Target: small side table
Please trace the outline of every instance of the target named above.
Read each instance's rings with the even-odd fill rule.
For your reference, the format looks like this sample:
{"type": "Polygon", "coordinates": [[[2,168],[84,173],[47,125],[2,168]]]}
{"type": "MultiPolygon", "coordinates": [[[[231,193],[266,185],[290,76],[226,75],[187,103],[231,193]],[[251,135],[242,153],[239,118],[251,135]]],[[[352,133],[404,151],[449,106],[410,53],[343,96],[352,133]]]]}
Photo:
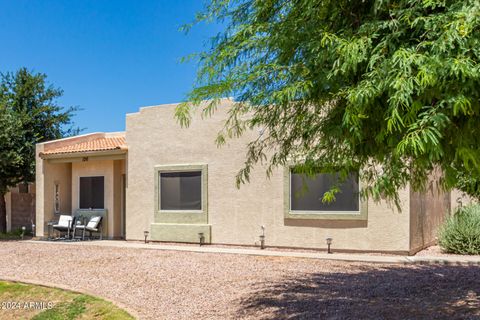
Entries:
{"type": "Polygon", "coordinates": [[[76,231],[77,227],[84,228],[85,228],[85,221],[86,221],[85,217],[79,216],[73,226],[72,231],[72,240],[77,241],[84,240],[84,230],[82,235],[77,237],[76,235],[76,231]]]}
{"type": "Polygon", "coordinates": [[[53,225],[57,223],[57,221],[48,221],[47,224],[47,231],[48,233],[47,240],[53,240],[53,225]]]}

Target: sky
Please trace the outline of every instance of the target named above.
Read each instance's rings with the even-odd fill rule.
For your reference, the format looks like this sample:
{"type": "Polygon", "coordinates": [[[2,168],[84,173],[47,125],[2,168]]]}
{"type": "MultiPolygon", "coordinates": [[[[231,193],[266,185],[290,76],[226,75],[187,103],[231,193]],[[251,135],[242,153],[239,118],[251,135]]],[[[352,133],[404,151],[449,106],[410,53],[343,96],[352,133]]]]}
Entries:
{"type": "Polygon", "coordinates": [[[14,71],[24,66],[30,70],[47,74],[49,83],[64,90],[64,96],[57,101],[63,106],[77,106],[82,109],[73,119],[76,125],[83,129],[82,133],[125,130],[125,114],[138,111],[140,107],[183,101],[194,83],[197,66],[195,62],[181,63],[180,58],[202,50],[208,43],[209,38],[222,29],[220,25],[197,25],[187,34],[179,31],[179,27],[193,20],[196,12],[201,11],[204,0],[77,0],[0,0],[0,72],[14,71]]]}

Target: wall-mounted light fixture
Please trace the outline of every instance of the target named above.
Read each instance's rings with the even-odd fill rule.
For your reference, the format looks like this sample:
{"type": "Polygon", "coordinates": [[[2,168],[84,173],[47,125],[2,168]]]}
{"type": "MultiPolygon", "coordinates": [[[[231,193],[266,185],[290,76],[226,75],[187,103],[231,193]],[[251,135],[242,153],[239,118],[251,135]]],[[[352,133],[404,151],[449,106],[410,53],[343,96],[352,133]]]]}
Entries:
{"type": "Polygon", "coordinates": [[[59,183],[57,182],[55,182],[54,187],[54,213],[56,214],[60,214],[60,209],[61,211],[60,204],[60,195],[59,191],[60,191],[59,187],[59,183]]]}

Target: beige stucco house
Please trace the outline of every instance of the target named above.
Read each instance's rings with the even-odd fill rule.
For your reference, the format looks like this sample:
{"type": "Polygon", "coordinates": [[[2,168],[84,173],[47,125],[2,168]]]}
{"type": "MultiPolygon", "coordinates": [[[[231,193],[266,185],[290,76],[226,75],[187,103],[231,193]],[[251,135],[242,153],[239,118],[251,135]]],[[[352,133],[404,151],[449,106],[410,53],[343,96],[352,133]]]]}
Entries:
{"type": "Polygon", "coordinates": [[[246,143],[258,136],[259,132],[253,131],[238,139],[230,140],[226,146],[219,148],[214,143],[215,137],[223,125],[231,101],[225,99],[211,118],[201,119],[200,115],[195,116],[189,128],[181,128],[174,118],[175,104],[141,108],[139,112],[126,115],[126,131],[117,133],[96,133],[37,144],[37,207],[36,212],[37,236],[43,237],[47,232],[46,222],[57,219],[59,214],[93,213],[104,216],[104,234],[111,239],[144,240],[144,231],[149,231],[149,238],[154,241],[183,242],[198,243],[200,232],[204,235],[206,243],[244,245],[258,245],[263,225],[267,245],[281,247],[326,248],[326,238],[332,237],[334,250],[412,253],[434,242],[437,229],[451,209],[451,195],[432,190],[425,194],[414,193],[408,188],[400,191],[402,210],[398,211],[386,202],[361,201],[358,194],[361,184],[355,174],[343,185],[341,195],[334,204],[322,204],[320,195],[328,188],[330,176],[320,175],[307,181],[309,187],[307,192],[299,192],[302,186],[302,177],[290,172],[289,168],[280,168],[268,179],[263,168],[259,167],[251,175],[251,182],[237,189],[234,177],[245,161],[246,143]]]}

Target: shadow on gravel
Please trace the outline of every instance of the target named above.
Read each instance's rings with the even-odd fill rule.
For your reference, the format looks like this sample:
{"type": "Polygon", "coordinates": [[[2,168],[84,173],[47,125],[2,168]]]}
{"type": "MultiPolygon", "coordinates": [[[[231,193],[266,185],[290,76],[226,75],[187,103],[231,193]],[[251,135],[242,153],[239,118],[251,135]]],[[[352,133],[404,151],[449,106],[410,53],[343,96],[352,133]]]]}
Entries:
{"type": "Polygon", "coordinates": [[[355,273],[321,273],[292,276],[280,282],[256,284],[249,296],[240,301],[239,317],[253,317],[259,319],[480,319],[480,266],[417,266],[415,267],[388,267],[380,268],[364,267],[355,273]]]}

